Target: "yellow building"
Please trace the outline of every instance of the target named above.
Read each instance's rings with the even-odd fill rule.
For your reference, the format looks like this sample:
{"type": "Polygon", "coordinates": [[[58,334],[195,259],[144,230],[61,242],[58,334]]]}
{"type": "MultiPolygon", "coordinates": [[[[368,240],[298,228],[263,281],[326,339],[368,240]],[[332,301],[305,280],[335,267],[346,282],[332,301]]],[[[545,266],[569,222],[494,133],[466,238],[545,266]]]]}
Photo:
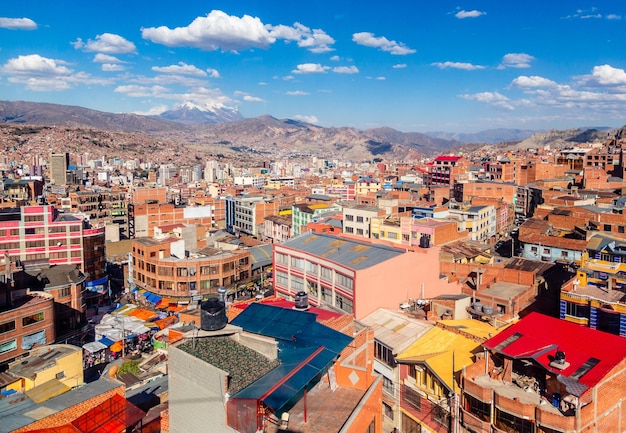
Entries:
{"type": "Polygon", "coordinates": [[[562,287],[560,297],[560,318],[572,322],[617,335],[626,336],[626,304],[622,301],[626,290],[626,240],[614,237],[606,233],[599,233],[590,238],[583,254],[576,278],[571,284],[567,284],[562,287]]]}
{"type": "Polygon", "coordinates": [[[56,383],[59,394],[83,383],[83,370],[82,347],[64,344],[55,344],[32,349],[29,356],[18,360],[9,365],[8,373],[18,380],[6,388],[18,391],[28,391],[35,387],[52,382],[56,383]]]}
{"type": "Polygon", "coordinates": [[[397,355],[396,360],[400,365],[401,384],[400,405],[403,431],[455,431],[452,426],[456,421],[455,412],[458,407],[457,394],[460,388],[460,378],[463,368],[475,362],[475,354],[481,350],[481,344],[499,331],[486,322],[468,319],[462,320],[443,320],[421,337],[407,349],[397,355]]]}

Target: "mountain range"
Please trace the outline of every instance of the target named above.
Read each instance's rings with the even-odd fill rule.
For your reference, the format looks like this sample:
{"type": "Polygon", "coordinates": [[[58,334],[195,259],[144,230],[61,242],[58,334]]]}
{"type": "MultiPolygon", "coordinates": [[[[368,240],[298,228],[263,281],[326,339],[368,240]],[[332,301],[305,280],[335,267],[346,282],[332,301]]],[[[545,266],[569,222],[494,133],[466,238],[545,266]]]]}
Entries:
{"type": "MultiPolygon", "coordinates": [[[[236,109],[220,105],[202,106],[189,103],[182,104],[155,117],[124,113],[120,114],[103,112],[75,106],[17,101],[0,101],[0,124],[6,127],[24,125],[52,126],[106,131],[110,136],[106,145],[112,149],[135,149],[138,141],[145,142],[154,158],[192,158],[198,160],[217,154],[245,157],[273,158],[303,156],[315,156],[357,161],[377,158],[400,160],[416,159],[459,150],[471,151],[481,147],[493,148],[495,142],[499,148],[542,146],[551,141],[571,142],[590,141],[606,136],[608,131],[588,130],[572,130],[563,133],[555,131],[537,133],[533,131],[510,129],[497,129],[468,134],[403,132],[387,127],[363,130],[349,127],[323,127],[292,119],[277,119],[269,115],[244,119],[236,109]],[[132,138],[123,135],[132,133],[132,138]]],[[[97,141],[102,152],[101,134],[96,137],[81,144],[85,148],[90,142],[97,141]]],[[[146,156],[137,148],[141,158],[146,156]]]]}

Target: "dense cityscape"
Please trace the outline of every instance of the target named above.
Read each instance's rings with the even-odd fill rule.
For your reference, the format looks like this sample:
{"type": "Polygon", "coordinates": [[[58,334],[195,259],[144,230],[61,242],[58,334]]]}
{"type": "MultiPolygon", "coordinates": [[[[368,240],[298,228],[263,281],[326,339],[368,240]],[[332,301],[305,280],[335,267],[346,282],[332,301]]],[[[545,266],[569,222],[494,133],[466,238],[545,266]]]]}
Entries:
{"type": "Polygon", "coordinates": [[[626,433],[626,61],[625,2],[478,2],[362,1],[150,0],[92,2],[25,0],[1,3],[0,26],[0,433],[626,433]]]}
{"type": "Polygon", "coordinates": [[[602,140],[536,147],[513,145],[504,154],[498,145],[424,157],[414,161],[353,161],[315,157],[250,157],[245,161],[221,157],[194,164],[159,163],[151,159],[64,152],[37,153],[39,136],[23,134],[21,162],[13,158],[16,150],[7,146],[2,161],[0,353],[1,431],[135,431],[178,432],[207,431],[380,432],[456,431],[495,432],[618,431],[621,427],[621,392],[626,354],[624,293],[626,252],[623,183],[625,167],[623,129],[606,131],[602,140]]]}

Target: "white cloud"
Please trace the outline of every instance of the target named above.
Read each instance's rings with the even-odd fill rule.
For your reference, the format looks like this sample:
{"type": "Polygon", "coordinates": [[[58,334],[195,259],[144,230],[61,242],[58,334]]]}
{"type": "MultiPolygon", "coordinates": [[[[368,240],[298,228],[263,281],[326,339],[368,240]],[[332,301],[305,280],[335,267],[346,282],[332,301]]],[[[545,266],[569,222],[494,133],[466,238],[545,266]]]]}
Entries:
{"type": "Polygon", "coordinates": [[[183,62],[179,62],[178,64],[163,67],[153,66],[151,69],[156,72],[168,74],[176,74],[193,76],[200,77],[206,77],[208,73],[193,65],[189,65],[183,62]]]}
{"type": "Polygon", "coordinates": [[[469,63],[445,61],[447,62],[435,62],[430,65],[435,66],[441,69],[451,69],[472,70],[478,70],[485,69],[485,67],[480,65],[476,65],[469,63]]]}
{"type": "Polygon", "coordinates": [[[309,95],[309,93],[304,91],[296,90],[298,91],[288,91],[287,90],[286,95],[291,96],[304,96],[309,95]]]}
{"type": "Polygon", "coordinates": [[[288,75],[281,78],[285,81],[290,81],[294,79],[294,76],[290,75],[288,75]]]}
{"type": "Polygon", "coordinates": [[[528,54],[524,53],[509,53],[504,55],[501,63],[498,67],[499,69],[510,68],[528,68],[532,65],[529,64],[536,58],[528,54]]]}
{"type": "Polygon", "coordinates": [[[325,73],[330,68],[327,66],[323,66],[318,63],[303,63],[305,64],[300,64],[291,72],[298,74],[321,73],[325,73]]]}
{"type": "Polygon", "coordinates": [[[266,86],[269,84],[265,82],[259,82],[258,85],[261,86],[266,86]]]}
{"type": "Polygon", "coordinates": [[[121,60],[114,56],[108,55],[107,54],[97,53],[94,57],[93,62],[100,63],[123,63],[121,60]]]}
{"type": "Polygon", "coordinates": [[[386,79],[386,77],[382,76],[377,76],[379,77],[375,77],[375,80],[381,81],[385,81],[386,79]]]}
{"type": "Polygon", "coordinates": [[[359,73],[359,69],[355,66],[351,65],[352,66],[344,66],[334,67],[332,70],[333,72],[343,74],[355,74],[359,73]]]}
{"type": "Polygon", "coordinates": [[[159,115],[168,110],[168,106],[166,105],[158,105],[151,108],[147,111],[134,111],[133,114],[135,114],[149,116],[159,115]]]}
{"type": "Polygon", "coordinates": [[[242,17],[231,16],[219,10],[213,10],[207,16],[197,17],[187,26],[171,29],[165,26],[146,28],[141,29],[142,37],[155,43],[173,47],[189,46],[209,51],[214,51],[220,49],[226,51],[235,51],[254,47],[265,48],[275,42],[276,38],[272,36],[266,27],[259,18],[246,15],[242,17]]]}
{"type": "Polygon", "coordinates": [[[101,66],[101,70],[107,72],[114,72],[126,70],[124,66],[120,64],[108,63],[103,63],[101,66]]]}
{"type": "Polygon", "coordinates": [[[63,61],[43,57],[37,54],[31,55],[21,55],[16,58],[9,59],[6,64],[1,67],[1,70],[8,75],[31,76],[37,76],[41,77],[50,76],[70,76],[73,71],[65,66],[63,61]]]}
{"type": "Polygon", "coordinates": [[[95,40],[89,39],[85,44],[80,37],[74,42],[71,43],[75,49],[82,49],[88,52],[95,52],[109,54],[136,54],[136,48],[134,44],[123,37],[122,36],[110,33],[104,33],[96,36],[95,40]]]}
{"type": "Polygon", "coordinates": [[[114,92],[118,93],[122,93],[132,97],[148,97],[152,96],[157,97],[162,97],[168,93],[168,88],[161,86],[155,86],[147,87],[149,86],[129,85],[122,85],[115,88],[114,92]]]}
{"type": "Polygon", "coordinates": [[[543,77],[537,76],[519,76],[512,81],[512,85],[519,88],[529,88],[548,87],[552,87],[557,86],[557,83],[553,81],[543,77]]]}
{"type": "Polygon", "coordinates": [[[580,77],[579,84],[587,86],[598,87],[626,86],[626,73],[623,69],[615,68],[607,64],[604,65],[596,66],[592,70],[591,74],[580,77]]]}
{"type": "Polygon", "coordinates": [[[336,41],[321,29],[311,29],[297,22],[292,26],[280,25],[274,26],[270,25],[266,25],[270,35],[276,39],[283,39],[286,41],[296,41],[299,47],[305,48],[314,53],[323,53],[335,50],[329,46],[336,41]]]}
{"type": "Polygon", "coordinates": [[[455,17],[459,19],[474,18],[479,17],[486,14],[486,12],[475,10],[466,11],[464,10],[459,10],[455,15],[455,17]]]}
{"type": "Polygon", "coordinates": [[[55,91],[69,89],[72,85],[81,84],[110,84],[112,80],[100,78],[94,78],[83,72],[75,72],[66,66],[67,62],[60,60],[43,57],[37,54],[30,55],[21,55],[15,58],[9,59],[5,64],[0,67],[0,71],[8,75],[8,82],[19,84],[24,84],[26,89],[36,91],[55,91]]]}
{"type": "Polygon", "coordinates": [[[248,95],[245,95],[243,98],[244,101],[251,102],[264,102],[266,101],[261,98],[248,95]]]}
{"type": "Polygon", "coordinates": [[[335,55],[329,58],[331,59],[329,60],[334,61],[340,61],[341,59],[341,57],[337,55],[335,55]]]}
{"type": "Polygon", "coordinates": [[[480,92],[482,93],[469,94],[465,94],[459,95],[462,99],[473,100],[479,102],[487,103],[495,107],[502,108],[508,110],[514,110],[514,106],[510,102],[509,98],[497,92],[480,92]]]}
{"type": "Polygon", "coordinates": [[[393,68],[396,69],[402,69],[407,67],[407,64],[403,63],[399,64],[395,64],[391,67],[393,68]]]}
{"type": "Polygon", "coordinates": [[[607,16],[606,14],[606,19],[611,20],[621,20],[622,18],[622,16],[621,15],[613,14],[608,14],[607,16]]]}
{"type": "Polygon", "coordinates": [[[32,19],[28,18],[14,18],[0,17],[0,28],[15,30],[37,30],[37,25],[32,19]]]}
{"type": "Polygon", "coordinates": [[[319,121],[317,117],[313,115],[300,115],[298,114],[291,117],[294,118],[292,119],[301,121],[312,124],[318,124],[319,121]]]}
{"type": "Polygon", "coordinates": [[[125,84],[115,88],[114,92],[125,94],[131,97],[139,97],[143,98],[148,97],[175,101],[179,103],[190,102],[197,105],[218,108],[224,107],[228,104],[232,104],[233,100],[224,94],[218,89],[210,89],[202,86],[192,87],[183,92],[176,92],[165,86],[159,85],[154,85],[150,86],[134,84],[125,84]]]}
{"type": "Polygon", "coordinates": [[[374,34],[369,32],[362,32],[358,33],[354,33],[352,40],[356,43],[364,46],[377,48],[383,51],[388,52],[394,55],[406,55],[415,53],[416,50],[409,48],[405,44],[390,40],[383,36],[379,37],[374,36],[374,34]]]}
{"type": "Polygon", "coordinates": [[[220,72],[213,68],[207,68],[206,70],[210,77],[213,78],[220,78],[220,72]]]}

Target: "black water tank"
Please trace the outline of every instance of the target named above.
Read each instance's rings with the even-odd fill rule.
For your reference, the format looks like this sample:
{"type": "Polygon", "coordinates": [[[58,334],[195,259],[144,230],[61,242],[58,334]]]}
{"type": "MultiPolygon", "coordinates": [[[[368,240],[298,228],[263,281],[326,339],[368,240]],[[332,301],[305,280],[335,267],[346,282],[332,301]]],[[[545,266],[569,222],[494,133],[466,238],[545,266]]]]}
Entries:
{"type": "Polygon", "coordinates": [[[294,298],[295,305],[295,309],[301,310],[305,310],[309,308],[308,296],[306,292],[302,291],[298,292],[297,292],[294,298]]]}
{"type": "Polygon", "coordinates": [[[227,325],[228,321],[226,314],[225,303],[220,301],[216,298],[210,298],[201,304],[201,329],[207,331],[214,331],[222,329],[227,325]]]}
{"type": "Polygon", "coordinates": [[[419,245],[420,248],[429,248],[430,246],[430,235],[428,234],[422,234],[420,238],[419,245]]]}

